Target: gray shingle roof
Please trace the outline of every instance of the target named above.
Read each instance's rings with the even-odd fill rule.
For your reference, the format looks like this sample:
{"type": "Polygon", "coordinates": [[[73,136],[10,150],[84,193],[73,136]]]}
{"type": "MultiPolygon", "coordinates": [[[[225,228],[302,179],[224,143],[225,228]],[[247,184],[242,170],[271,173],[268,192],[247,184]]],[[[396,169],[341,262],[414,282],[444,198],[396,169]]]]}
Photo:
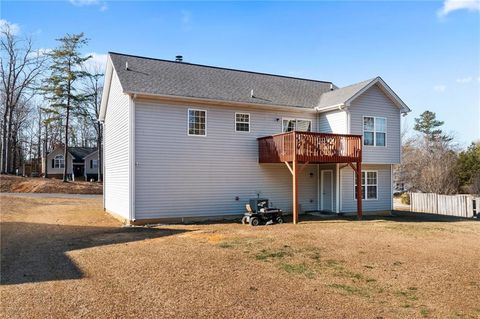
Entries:
{"type": "Polygon", "coordinates": [[[127,93],[138,93],[211,99],[227,101],[312,108],[318,105],[321,94],[330,91],[331,82],[320,81],[260,73],[215,67],[134,56],[109,52],[110,56],[121,83],[123,91],[127,93]],[[252,89],[254,98],[250,96],[252,89]],[[128,61],[128,70],[125,68],[128,61]]]}
{"type": "Polygon", "coordinates": [[[87,147],[70,147],[69,146],[68,151],[74,158],[74,161],[83,161],[83,158],[88,155],[97,150],[97,148],[87,147]]]}
{"type": "Polygon", "coordinates": [[[375,79],[371,79],[357,83],[322,94],[318,107],[319,109],[327,107],[341,104],[347,101],[357,93],[377,78],[373,78],[375,79]]]}

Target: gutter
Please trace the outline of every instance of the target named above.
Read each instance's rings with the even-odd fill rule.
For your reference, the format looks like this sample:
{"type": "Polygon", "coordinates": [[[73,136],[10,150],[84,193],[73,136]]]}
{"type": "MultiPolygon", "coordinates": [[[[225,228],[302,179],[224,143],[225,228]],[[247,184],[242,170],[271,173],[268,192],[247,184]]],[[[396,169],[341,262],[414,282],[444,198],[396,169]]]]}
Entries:
{"type": "Polygon", "coordinates": [[[338,104],[330,106],[323,108],[315,107],[315,110],[318,112],[316,113],[321,113],[330,111],[335,110],[342,110],[348,106],[343,103],[339,104],[338,104]]]}

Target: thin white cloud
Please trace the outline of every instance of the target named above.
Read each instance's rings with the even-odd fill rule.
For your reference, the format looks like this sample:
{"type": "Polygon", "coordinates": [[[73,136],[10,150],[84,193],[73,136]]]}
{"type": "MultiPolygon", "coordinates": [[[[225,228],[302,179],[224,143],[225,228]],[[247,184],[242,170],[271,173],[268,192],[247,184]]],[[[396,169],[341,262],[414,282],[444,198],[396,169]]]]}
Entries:
{"type": "Polygon", "coordinates": [[[108,6],[106,2],[105,1],[97,0],[69,0],[69,2],[73,5],[78,7],[89,6],[100,6],[99,10],[103,12],[107,10],[108,8],[108,6]]]}
{"type": "Polygon", "coordinates": [[[446,88],[447,88],[446,85],[440,84],[442,85],[436,85],[433,87],[434,91],[442,93],[445,92],[446,88]]]}
{"type": "Polygon", "coordinates": [[[450,13],[454,11],[461,10],[466,10],[474,12],[475,11],[480,11],[480,0],[444,0],[442,8],[437,11],[437,15],[440,17],[444,17],[448,15],[450,13]]]}
{"type": "Polygon", "coordinates": [[[181,22],[182,28],[186,31],[190,31],[192,28],[191,24],[192,18],[192,14],[191,12],[186,10],[182,10],[181,13],[181,22]]]}
{"type": "Polygon", "coordinates": [[[16,35],[20,33],[20,28],[18,24],[12,23],[4,19],[0,19],[0,30],[4,30],[9,27],[12,33],[12,34],[16,35]]]}
{"type": "Polygon", "coordinates": [[[460,78],[456,79],[456,82],[458,83],[465,84],[463,83],[468,83],[472,82],[473,78],[474,77],[469,76],[471,77],[460,78]]]}

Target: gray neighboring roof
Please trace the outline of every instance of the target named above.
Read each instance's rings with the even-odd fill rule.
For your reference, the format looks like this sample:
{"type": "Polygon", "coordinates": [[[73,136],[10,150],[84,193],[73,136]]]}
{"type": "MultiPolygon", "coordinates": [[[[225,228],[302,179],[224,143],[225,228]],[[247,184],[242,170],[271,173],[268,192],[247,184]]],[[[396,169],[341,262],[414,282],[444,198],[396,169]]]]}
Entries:
{"type": "Polygon", "coordinates": [[[97,148],[87,147],[70,147],[69,146],[68,151],[73,157],[75,161],[83,161],[84,157],[85,157],[93,152],[94,152],[98,149],[97,148]]]}
{"type": "Polygon", "coordinates": [[[318,105],[321,94],[330,91],[331,82],[320,81],[246,71],[164,60],[142,57],[110,52],[109,54],[116,72],[120,80],[122,88],[125,93],[132,93],[189,97],[238,102],[298,107],[313,108],[318,105]],[[252,89],[254,98],[250,96],[252,89]],[[125,69],[128,62],[128,70],[125,69]]]}
{"type": "Polygon", "coordinates": [[[378,78],[373,78],[341,88],[331,91],[325,93],[321,95],[320,101],[318,105],[318,109],[320,109],[331,106],[339,105],[344,103],[350,99],[354,96],[360,91],[367,86],[378,78]]]}

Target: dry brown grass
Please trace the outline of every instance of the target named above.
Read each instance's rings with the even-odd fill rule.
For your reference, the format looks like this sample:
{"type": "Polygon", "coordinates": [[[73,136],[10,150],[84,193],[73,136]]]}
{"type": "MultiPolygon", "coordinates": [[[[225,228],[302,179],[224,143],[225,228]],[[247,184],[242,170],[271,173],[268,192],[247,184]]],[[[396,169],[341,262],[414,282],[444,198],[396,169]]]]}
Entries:
{"type": "Polygon", "coordinates": [[[79,194],[102,194],[103,190],[101,183],[80,181],[64,183],[62,180],[48,178],[46,179],[38,177],[39,178],[30,178],[7,175],[0,175],[0,192],[27,193],[56,193],[79,194]]]}
{"type": "Polygon", "coordinates": [[[175,225],[147,228],[120,228],[120,224],[102,211],[100,200],[26,198],[2,196],[1,232],[2,258],[1,316],[9,318],[224,318],[480,318],[478,295],[480,288],[480,223],[473,221],[435,222],[403,218],[363,221],[307,221],[295,226],[290,224],[258,227],[243,226],[239,224],[175,225]]]}

